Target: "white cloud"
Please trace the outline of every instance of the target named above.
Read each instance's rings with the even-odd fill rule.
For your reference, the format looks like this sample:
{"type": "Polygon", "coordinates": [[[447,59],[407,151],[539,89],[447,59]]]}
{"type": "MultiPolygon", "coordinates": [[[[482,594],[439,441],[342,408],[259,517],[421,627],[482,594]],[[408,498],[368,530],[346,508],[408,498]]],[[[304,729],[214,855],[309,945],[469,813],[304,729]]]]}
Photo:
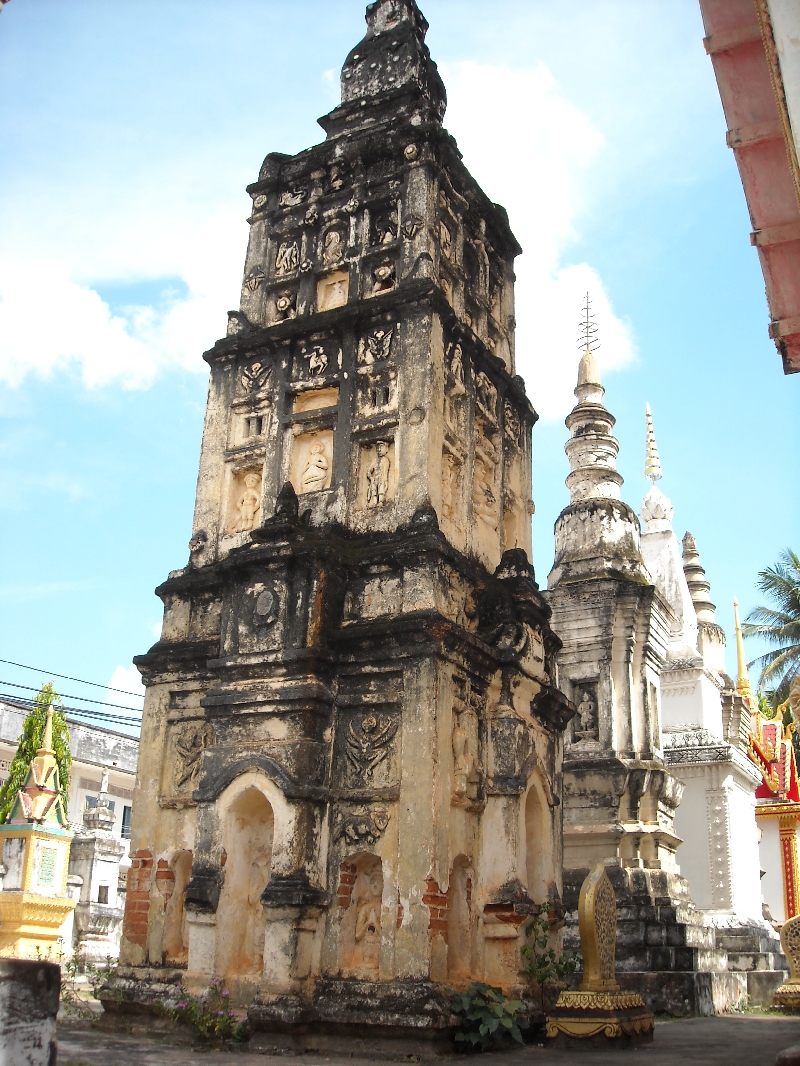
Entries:
{"type": "Polygon", "coordinates": [[[138,669],[132,664],[126,667],[119,664],[113,672],[106,693],[105,700],[111,704],[127,706],[140,710],[145,692],[138,669]],[[141,696],[137,697],[138,692],[141,696]]]}
{"type": "MultiPolygon", "coordinates": [[[[115,315],[91,286],[75,277],[91,272],[93,256],[77,254],[73,262],[46,260],[18,260],[11,256],[0,260],[0,380],[15,386],[30,372],[44,377],[57,370],[77,366],[87,387],[95,387],[117,382],[128,388],[148,387],[159,370],[175,365],[201,371],[206,367],[199,354],[224,332],[226,303],[236,296],[242,256],[239,229],[222,215],[179,243],[177,271],[173,251],[162,257],[157,241],[150,255],[150,276],[157,277],[176,271],[188,287],[188,297],[171,301],[164,309],[130,307],[115,315]],[[43,292],[47,298],[46,313],[42,307],[43,292]]],[[[139,277],[148,275],[140,268],[139,277]]]]}
{"type": "Polygon", "coordinates": [[[160,640],[162,632],[162,621],[160,620],[152,624],[151,629],[151,634],[156,640],[160,640]]]}
{"type": "Polygon", "coordinates": [[[517,262],[517,370],[525,377],[529,395],[542,418],[560,418],[575,404],[572,396],[580,354],[576,343],[583,296],[589,290],[603,344],[597,356],[602,370],[619,369],[634,360],[635,350],[631,326],[615,314],[599,273],[587,263],[564,265],[564,253],[577,236],[580,217],[590,205],[592,165],[605,145],[604,137],[581,110],[566,99],[546,65],[540,64],[527,70],[469,62],[444,67],[443,73],[448,89],[447,127],[457,138],[465,163],[490,197],[507,208],[511,225],[524,250],[517,262]],[[507,107],[504,101],[519,101],[518,108],[507,107]]]}

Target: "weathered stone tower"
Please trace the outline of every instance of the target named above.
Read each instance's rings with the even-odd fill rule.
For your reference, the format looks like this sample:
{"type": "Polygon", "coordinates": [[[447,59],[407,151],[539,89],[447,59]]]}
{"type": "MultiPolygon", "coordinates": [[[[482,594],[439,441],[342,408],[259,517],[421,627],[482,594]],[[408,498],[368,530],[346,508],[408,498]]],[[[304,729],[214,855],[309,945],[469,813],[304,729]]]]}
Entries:
{"type": "Polygon", "coordinates": [[[367,8],[367,34],[347,58],[342,73],[342,104],[321,121],[327,141],[296,156],[269,154],[250,192],[253,208],[240,311],[231,313],[228,336],[205,354],[211,370],[190,560],[157,590],[166,607],[162,638],[138,663],[147,689],[132,829],[132,860],[117,998],[139,1004],[178,976],[199,988],[222,976],[257,1027],[356,1025],[432,1033],[448,1025],[443,987],[480,977],[509,987],[519,982],[520,926],[533,907],[560,892],[562,737],[573,708],[555,686],[556,639],[530,560],[530,431],[536,417],[514,368],[514,257],[520,252],[503,209],[490,202],[463,166],[455,143],[442,127],[446,92],[423,40],[427,25],[413,0],[379,0],[367,8]]]}

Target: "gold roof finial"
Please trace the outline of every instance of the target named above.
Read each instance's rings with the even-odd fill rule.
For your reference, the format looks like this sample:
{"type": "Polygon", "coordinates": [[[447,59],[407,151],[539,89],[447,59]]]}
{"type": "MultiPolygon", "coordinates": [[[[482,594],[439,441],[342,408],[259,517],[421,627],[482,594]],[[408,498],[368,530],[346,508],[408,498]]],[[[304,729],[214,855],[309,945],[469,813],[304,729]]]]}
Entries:
{"type": "Polygon", "coordinates": [[[663,476],[654,430],[651,411],[649,403],[646,403],[646,444],[645,477],[649,479],[653,484],[663,476]]]}
{"type": "Polygon", "coordinates": [[[46,722],[41,745],[37,752],[37,755],[54,755],[53,742],[53,706],[51,702],[47,708],[46,722]]]}
{"type": "Polygon", "coordinates": [[[738,693],[744,697],[752,697],[752,692],[746,662],[743,639],[738,607],[738,601],[735,597],[733,601],[737,660],[737,668],[736,689],[738,693]]]}

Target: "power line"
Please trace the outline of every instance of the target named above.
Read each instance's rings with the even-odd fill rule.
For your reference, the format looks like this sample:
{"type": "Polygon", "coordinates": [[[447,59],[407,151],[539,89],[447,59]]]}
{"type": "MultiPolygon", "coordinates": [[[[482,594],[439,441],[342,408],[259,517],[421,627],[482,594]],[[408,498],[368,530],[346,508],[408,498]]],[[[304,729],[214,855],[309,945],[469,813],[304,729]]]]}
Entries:
{"type": "MultiPolygon", "coordinates": [[[[57,694],[67,699],[76,699],[80,701],[125,710],[131,710],[138,713],[142,713],[139,708],[131,708],[125,705],[118,705],[104,701],[99,701],[75,695],[61,694],[57,694]]],[[[34,687],[22,685],[18,683],[9,682],[0,680],[0,684],[22,689],[28,691],[33,691],[37,692],[41,690],[34,687]]]]}
{"type": "Polygon", "coordinates": [[[126,690],[121,690],[108,685],[104,685],[75,678],[53,672],[7,660],[0,659],[0,663],[11,665],[45,675],[77,682],[78,683],[100,688],[107,690],[137,697],[138,698],[143,698],[142,693],[133,693],[126,690]]]}
{"type": "MultiPolygon", "coordinates": [[[[136,726],[141,726],[141,718],[119,716],[88,708],[58,707],[59,711],[67,715],[79,715],[119,725],[136,726]]],[[[18,704],[23,704],[32,708],[36,705],[33,700],[10,694],[0,693],[0,700],[6,699],[18,704]]]]}

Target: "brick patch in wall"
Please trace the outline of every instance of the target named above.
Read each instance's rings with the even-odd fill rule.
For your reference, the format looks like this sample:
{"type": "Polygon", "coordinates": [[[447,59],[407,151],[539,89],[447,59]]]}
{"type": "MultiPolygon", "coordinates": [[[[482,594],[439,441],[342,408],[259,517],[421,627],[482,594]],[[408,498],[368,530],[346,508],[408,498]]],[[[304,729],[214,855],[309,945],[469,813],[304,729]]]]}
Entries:
{"type": "Polygon", "coordinates": [[[441,935],[447,941],[447,923],[448,900],[447,895],[442,893],[436,880],[429,878],[426,882],[426,891],[423,895],[422,903],[429,907],[429,923],[428,930],[430,936],[441,935]]]}
{"type": "Polygon", "coordinates": [[[150,904],[150,892],[153,870],[153,854],[147,849],[141,849],[131,855],[131,866],[128,874],[123,933],[128,940],[144,948],[146,944],[150,904]]]}
{"type": "Polygon", "coordinates": [[[352,890],[357,878],[357,868],[355,864],[344,862],[340,865],[340,879],[337,891],[337,900],[339,907],[345,908],[349,907],[351,900],[352,890]]]}

